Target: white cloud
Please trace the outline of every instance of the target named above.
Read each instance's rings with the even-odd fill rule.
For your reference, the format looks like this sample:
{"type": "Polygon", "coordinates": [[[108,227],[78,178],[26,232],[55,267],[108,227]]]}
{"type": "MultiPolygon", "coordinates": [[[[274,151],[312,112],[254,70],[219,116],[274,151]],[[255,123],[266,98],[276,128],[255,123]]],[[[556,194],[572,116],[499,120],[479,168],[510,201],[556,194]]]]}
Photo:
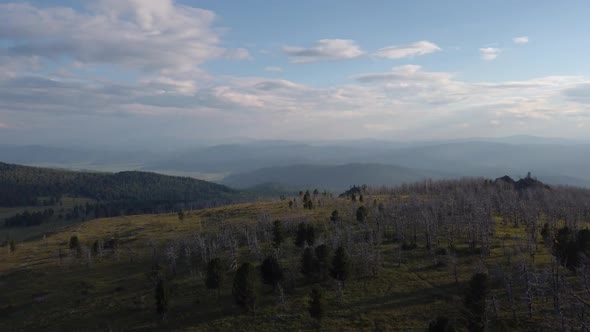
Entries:
{"type": "Polygon", "coordinates": [[[452,74],[444,72],[427,72],[423,71],[421,66],[417,65],[403,65],[405,66],[393,67],[390,72],[376,73],[370,73],[354,76],[355,79],[361,82],[366,83],[385,82],[402,81],[406,84],[417,81],[434,81],[449,80],[452,76],[452,74]]]}
{"type": "Polygon", "coordinates": [[[374,53],[375,56],[382,57],[390,59],[398,59],[402,58],[418,56],[432,53],[436,52],[441,51],[440,47],[433,43],[428,41],[421,41],[406,45],[393,46],[387,47],[380,49],[374,53]]]}
{"type": "Polygon", "coordinates": [[[323,39],[315,42],[312,46],[308,48],[296,46],[287,46],[283,48],[283,52],[288,56],[291,62],[296,63],[307,63],[321,61],[345,60],[359,57],[365,54],[360,48],[355,41],[342,39],[323,39]]]}
{"type": "Polygon", "coordinates": [[[242,59],[251,57],[245,49],[229,50],[220,46],[220,40],[217,30],[212,26],[216,15],[210,11],[178,4],[171,0],[99,0],[85,12],[67,8],[39,8],[29,4],[14,3],[0,4],[0,38],[11,41],[7,46],[0,47],[0,56],[25,57],[36,56],[48,60],[70,57],[75,61],[86,64],[112,64],[143,71],[183,71],[190,70],[206,61],[224,57],[242,59]]]}
{"type": "Polygon", "coordinates": [[[514,44],[525,44],[529,42],[529,38],[526,36],[522,36],[520,37],[516,37],[512,39],[514,44]]]}
{"type": "Polygon", "coordinates": [[[497,48],[489,47],[485,47],[487,48],[480,48],[479,51],[482,59],[485,60],[492,60],[496,59],[501,51],[501,49],[497,48]]]}
{"type": "Polygon", "coordinates": [[[276,66],[266,66],[264,70],[268,72],[281,72],[284,70],[280,67],[276,66]]]}

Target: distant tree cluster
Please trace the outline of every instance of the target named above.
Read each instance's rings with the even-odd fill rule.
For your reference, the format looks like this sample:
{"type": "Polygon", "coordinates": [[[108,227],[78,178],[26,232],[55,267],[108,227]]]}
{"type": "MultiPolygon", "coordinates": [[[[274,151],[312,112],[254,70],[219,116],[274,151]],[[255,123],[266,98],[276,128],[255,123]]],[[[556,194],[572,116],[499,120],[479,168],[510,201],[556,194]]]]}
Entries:
{"type": "Polygon", "coordinates": [[[15,216],[11,217],[5,219],[5,227],[27,227],[39,225],[50,220],[54,215],[54,209],[45,209],[44,211],[32,212],[26,211],[21,214],[16,214],[15,216]]]}

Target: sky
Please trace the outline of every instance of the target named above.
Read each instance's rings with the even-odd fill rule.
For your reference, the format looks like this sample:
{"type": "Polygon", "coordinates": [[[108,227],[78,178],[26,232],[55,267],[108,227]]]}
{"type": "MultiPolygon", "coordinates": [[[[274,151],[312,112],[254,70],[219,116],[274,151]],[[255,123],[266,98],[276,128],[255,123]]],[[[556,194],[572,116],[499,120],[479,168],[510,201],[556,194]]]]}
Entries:
{"type": "Polygon", "coordinates": [[[590,44],[586,41],[590,32],[589,1],[510,0],[484,1],[358,1],[330,0],[270,1],[190,0],[0,1],[0,144],[152,145],[157,144],[199,144],[248,139],[322,140],[357,139],[419,140],[528,135],[590,139],[590,44]]]}

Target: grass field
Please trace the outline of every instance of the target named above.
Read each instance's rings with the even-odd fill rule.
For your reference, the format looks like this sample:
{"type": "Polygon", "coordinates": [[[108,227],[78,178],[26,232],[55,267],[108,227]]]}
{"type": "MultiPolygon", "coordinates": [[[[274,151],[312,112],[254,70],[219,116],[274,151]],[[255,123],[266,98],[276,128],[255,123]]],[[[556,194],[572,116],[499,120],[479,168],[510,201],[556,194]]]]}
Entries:
{"type": "MultiPolygon", "coordinates": [[[[0,331],[50,330],[55,331],[127,331],[131,330],[224,331],[294,331],[318,329],[328,331],[423,331],[432,319],[439,315],[450,317],[458,324],[462,324],[463,291],[466,283],[475,271],[490,271],[505,263],[506,251],[516,246],[524,231],[496,220],[492,250],[488,257],[469,252],[466,247],[457,246],[457,285],[448,256],[438,257],[436,263],[432,254],[423,247],[404,252],[400,261],[398,256],[400,243],[386,242],[378,247],[383,259],[378,276],[355,276],[341,289],[335,281],[323,282],[327,304],[327,315],[319,328],[307,313],[308,296],[311,286],[297,271],[301,252],[289,237],[281,249],[282,265],[289,267],[285,279],[292,279],[295,287],[287,291],[284,301],[268,286],[260,285],[258,307],[255,313],[245,313],[235,306],[231,294],[232,273],[228,273],[220,293],[206,289],[202,273],[183,270],[179,259],[179,272],[170,276],[170,310],[166,321],[161,321],[155,313],[154,286],[147,275],[153,263],[149,252],[154,244],[161,246],[188,235],[218,232],[227,226],[244,227],[255,224],[258,219],[309,220],[320,229],[325,226],[333,209],[354,211],[359,204],[341,199],[332,199],[312,210],[290,209],[285,201],[250,203],[190,212],[182,222],[176,214],[135,216],[93,220],[70,226],[43,239],[18,244],[15,253],[0,247],[0,304],[0,331]],[[80,260],[70,253],[68,242],[72,235],[78,236],[83,245],[90,248],[95,240],[119,237],[121,245],[116,254],[80,260]]],[[[535,305],[535,320],[542,320],[550,304],[541,301],[535,305]]],[[[550,261],[547,251],[539,244],[540,250],[534,260],[540,267],[550,261]]],[[[238,260],[259,263],[245,248],[241,248],[238,260]]],[[[500,303],[505,296],[502,288],[496,288],[494,294],[500,303]]],[[[525,319],[519,322],[519,330],[526,330],[530,323],[525,319]]],[[[507,323],[496,330],[516,330],[507,323]]],[[[271,244],[265,243],[262,250],[269,253],[271,244]]],[[[499,317],[501,321],[509,322],[511,317],[499,317]]]]}

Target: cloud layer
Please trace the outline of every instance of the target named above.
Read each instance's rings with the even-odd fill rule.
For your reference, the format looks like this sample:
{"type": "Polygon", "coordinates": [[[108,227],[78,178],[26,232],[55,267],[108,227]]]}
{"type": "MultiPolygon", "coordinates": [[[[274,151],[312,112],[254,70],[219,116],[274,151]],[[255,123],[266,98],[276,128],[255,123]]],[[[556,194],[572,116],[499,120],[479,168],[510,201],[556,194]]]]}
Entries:
{"type": "MultiPolygon", "coordinates": [[[[258,57],[272,58],[272,63],[259,65],[259,74],[237,75],[217,75],[205,69],[208,62],[216,60],[247,60],[244,66],[251,66],[262,60],[256,59],[244,48],[225,46],[221,27],[216,26],[216,13],[183,5],[170,0],[99,0],[92,7],[81,10],[66,8],[41,8],[21,3],[0,4],[0,138],[45,139],[116,140],[135,135],[140,139],[168,137],[220,139],[239,136],[292,139],[381,137],[386,138],[418,138],[493,135],[524,133],[559,136],[558,130],[583,133],[583,125],[590,115],[590,81],[577,76],[550,76],[512,81],[488,82],[462,79],[462,74],[401,61],[419,61],[423,55],[441,52],[440,46],[426,40],[404,45],[386,47],[373,52],[365,52],[356,41],[348,39],[321,39],[308,46],[284,46],[280,52],[256,51],[258,57]],[[287,75],[304,63],[353,59],[355,74],[340,74],[340,82],[316,86],[299,82],[287,75]],[[390,61],[376,61],[375,57],[396,60],[397,64],[386,70],[377,66],[390,61]]],[[[483,60],[495,60],[501,52],[499,48],[485,47],[478,50],[483,60]]]]}

